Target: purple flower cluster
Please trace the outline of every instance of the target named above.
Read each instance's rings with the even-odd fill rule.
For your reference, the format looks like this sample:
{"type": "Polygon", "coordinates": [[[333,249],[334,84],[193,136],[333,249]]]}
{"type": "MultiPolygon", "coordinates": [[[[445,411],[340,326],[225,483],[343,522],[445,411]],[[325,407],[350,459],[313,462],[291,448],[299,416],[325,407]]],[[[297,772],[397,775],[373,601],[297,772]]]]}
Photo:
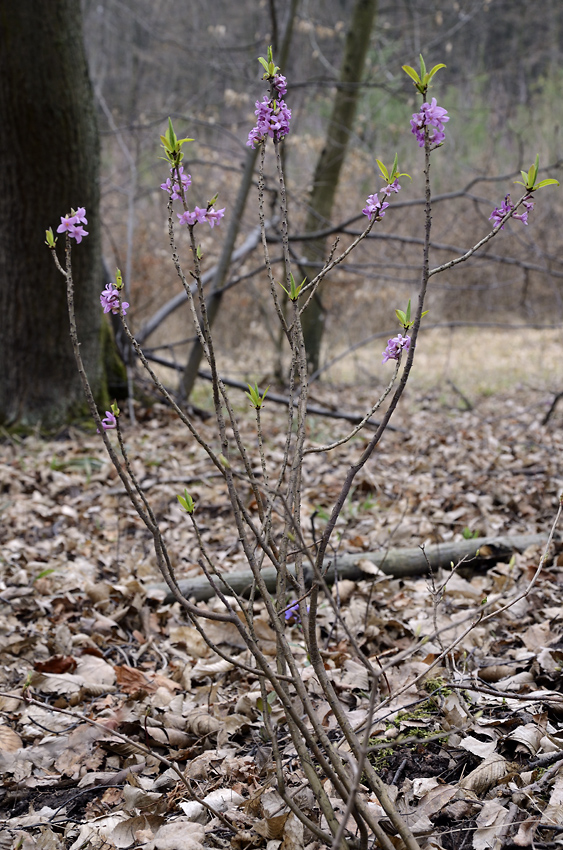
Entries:
{"type": "Polygon", "coordinates": [[[126,302],[120,302],[118,288],[112,283],[108,283],[100,296],[100,301],[105,313],[111,312],[116,315],[122,314],[121,315],[125,316],[130,303],[126,302]]]}
{"type": "MultiPolygon", "coordinates": [[[[199,223],[207,222],[212,229],[217,224],[219,224],[225,213],[225,208],[216,211],[212,206],[204,209],[196,206],[194,211],[186,210],[185,212],[177,214],[181,225],[192,225],[199,223]]],[[[174,179],[168,178],[165,183],[161,184],[161,188],[170,194],[171,199],[182,199],[182,191],[184,195],[191,184],[191,176],[184,173],[184,168],[180,165],[178,168],[181,186],[174,179]]],[[[177,178],[176,169],[172,167],[170,170],[173,178],[177,178]]]]}
{"type": "Polygon", "coordinates": [[[276,74],[273,78],[272,83],[281,99],[287,92],[287,82],[286,77],[280,74],[276,74]]]}
{"type": "MultiPolygon", "coordinates": [[[[176,168],[171,168],[170,171],[172,175],[173,179],[169,178],[160,186],[163,190],[168,192],[173,200],[177,199],[181,199],[181,193],[180,186],[177,181],[176,168]]],[[[182,190],[183,188],[184,194],[191,184],[191,175],[184,173],[184,169],[181,164],[178,168],[182,190]]]]}
{"type": "Polygon", "coordinates": [[[276,74],[272,79],[272,84],[279,98],[269,98],[266,94],[261,102],[257,100],[255,113],[257,120],[255,127],[250,131],[246,145],[254,148],[257,142],[261,142],[268,136],[276,141],[280,141],[288,134],[291,117],[291,111],[287,106],[283,98],[287,91],[287,85],[286,78],[280,74],[276,74]]]}
{"type": "Polygon", "coordinates": [[[410,122],[412,133],[416,136],[419,147],[424,147],[425,141],[425,128],[429,127],[429,140],[432,145],[437,145],[445,141],[444,124],[449,121],[447,110],[437,105],[436,98],[432,98],[432,102],[423,104],[419,113],[414,113],[410,122]]]}
{"type": "Polygon", "coordinates": [[[200,208],[196,206],[193,212],[189,210],[177,214],[181,225],[189,225],[193,226],[194,224],[207,222],[212,229],[217,224],[219,224],[225,213],[225,208],[216,211],[213,207],[207,208],[200,208]]]}
{"type": "Polygon", "coordinates": [[[401,354],[403,350],[408,351],[410,347],[411,339],[409,336],[403,337],[400,333],[398,336],[388,340],[388,344],[383,354],[383,358],[382,363],[385,363],[390,360],[399,360],[401,354]]]}
{"type": "Polygon", "coordinates": [[[374,217],[378,220],[380,220],[384,217],[386,208],[389,206],[389,202],[381,202],[378,196],[375,192],[366,199],[366,206],[362,211],[371,221],[374,217]]]}
{"type": "Polygon", "coordinates": [[[389,197],[391,193],[398,193],[401,189],[400,185],[397,178],[392,183],[385,186],[380,190],[386,197],[389,197]]]}
{"type": "Polygon", "coordinates": [[[82,224],[87,224],[86,211],[84,207],[80,207],[75,211],[73,210],[71,214],[61,218],[61,222],[57,229],[57,233],[68,233],[70,237],[75,239],[77,243],[81,242],[83,237],[90,234],[82,228],[82,224]]]}
{"type": "MultiPolygon", "coordinates": [[[[389,205],[389,202],[380,200],[377,193],[372,193],[366,200],[366,206],[362,211],[371,221],[374,217],[378,221],[384,217],[385,211],[389,205]]],[[[389,197],[392,192],[397,193],[400,191],[401,187],[395,178],[394,182],[383,187],[380,191],[384,197],[389,197]]]]}
{"type": "MultiPolygon", "coordinates": [[[[117,420],[115,415],[110,411],[106,411],[105,416],[101,421],[102,427],[104,431],[116,429],[117,425],[117,420]]],[[[99,429],[97,429],[97,433],[100,433],[99,429]]]]}
{"type": "MultiPolygon", "coordinates": [[[[489,218],[489,220],[493,223],[493,227],[498,227],[503,218],[515,208],[510,199],[510,194],[507,194],[500,207],[495,208],[489,218]]],[[[523,201],[523,206],[525,207],[525,211],[520,214],[513,214],[513,218],[521,221],[524,225],[528,226],[528,215],[534,208],[534,204],[533,199],[529,198],[523,201]]],[[[504,229],[504,224],[503,224],[500,229],[504,229]]]]}

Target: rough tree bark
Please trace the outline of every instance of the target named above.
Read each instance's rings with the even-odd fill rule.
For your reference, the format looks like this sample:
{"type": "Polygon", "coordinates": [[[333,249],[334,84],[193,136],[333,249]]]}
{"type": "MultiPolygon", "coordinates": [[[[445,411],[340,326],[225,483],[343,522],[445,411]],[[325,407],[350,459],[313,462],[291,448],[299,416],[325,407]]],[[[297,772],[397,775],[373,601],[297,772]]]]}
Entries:
{"type": "MultiPolygon", "coordinates": [[[[377,11],[377,0],[356,0],[347,34],[339,84],[336,92],[324,146],[316,166],[309,202],[309,210],[304,229],[306,233],[314,233],[329,224],[340,177],[354,120],[370,38],[377,11]]],[[[319,290],[302,317],[309,371],[316,372],[319,368],[321,344],[324,327],[324,313],[319,290]]],[[[318,273],[318,268],[307,266],[307,261],[323,261],[326,248],[326,239],[320,239],[305,243],[303,254],[305,261],[302,265],[303,272],[310,280],[318,273]]]]}
{"type": "Polygon", "coordinates": [[[58,226],[61,216],[82,205],[87,209],[89,236],[73,248],[73,262],[76,291],[76,309],[82,354],[92,386],[102,403],[104,385],[101,352],[101,315],[99,294],[103,286],[99,216],[99,145],[93,97],[83,44],[81,8],[77,0],[51,0],[46,4],[33,0],[0,0],[0,255],[0,422],[29,426],[39,424],[51,428],[65,422],[82,409],[83,398],[70,343],[64,281],[56,270],[44,242],[45,228],[58,226]]]}

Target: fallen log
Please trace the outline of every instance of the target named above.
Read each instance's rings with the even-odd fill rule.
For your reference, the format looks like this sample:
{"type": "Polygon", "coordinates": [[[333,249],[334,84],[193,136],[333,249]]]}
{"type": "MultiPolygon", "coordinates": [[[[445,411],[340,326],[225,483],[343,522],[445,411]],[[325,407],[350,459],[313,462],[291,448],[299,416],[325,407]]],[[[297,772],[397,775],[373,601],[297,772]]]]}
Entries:
{"type": "MultiPolygon", "coordinates": [[[[329,584],[342,579],[358,580],[370,578],[370,571],[376,572],[374,566],[390,577],[401,578],[426,575],[429,571],[429,564],[433,571],[442,568],[449,569],[463,561],[463,568],[480,568],[510,559],[514,552],[521,552],[532,545],[546,545],[548,537],[548,532],[537,534],[476,538],[462,541],[431,544],[423,547],[389,549],[373,552],[338,555],[328,562],[325,578],[329,584]]],[[[187,597],[201,602],[216,595],[205,576],[178,581],[180,590],[187,597]]],[[[253,577],[251,571],[241,571],[221,574],[225,582],[238,594],[245,595],[250,589],[253,577]]],[[[275,591],[277,573],[274,567],[265,567],[261,572],[269,591],[275,591]]],[[[165,582],[148,586],[149,593],[165,592],[164,602],[173,602],[174,598],[165,582]]],[[[306,567],[306,577],[309,581],[313,578],[311,568],[306,567]]],[[[215,579],[222,591],[228,593],[222,581],[215,579]]],[[[559,541],[555,539],[554,544],[558,545],[559,541]]],[[[290,564],[289,571],[294,571],[290,564]]]]}

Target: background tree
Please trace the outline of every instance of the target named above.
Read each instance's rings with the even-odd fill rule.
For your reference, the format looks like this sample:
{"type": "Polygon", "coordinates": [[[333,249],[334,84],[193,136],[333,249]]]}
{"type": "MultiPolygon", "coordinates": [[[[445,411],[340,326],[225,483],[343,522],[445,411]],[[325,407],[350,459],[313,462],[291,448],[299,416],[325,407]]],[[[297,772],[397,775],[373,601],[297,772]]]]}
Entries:
{"type": "MultiPolygon", "coordinates": [[[[252,184],[255,167],[259,152],[259,146],[248,149],[244,169],[226,237],[222,249],[206,307],[209,324],[212,326],[218,313],[222,298],[221,288],[226,280],[235,243],[240,227],[252,184]]],[[[277,27],[277,15],[274,2],[271,0],[270,6],[272,25],[272,45],[275,61],[283,72],[287,65],[296,13],[300,0],[291,0],[287,22],[281,45],[278,45],[277,27]]],[[[197,376],[203,353],[200,341],[196,339],[191,350],[181,381],[181,396],[187,400],[192,392],[197,376]]]]}
{"type": "MultiPolygon", "coordinates": [[[[313,233],[330,224],[333,207],[337,193],[340,176],[353,126],[364,68],[377,8],[377,0],[357,0],[350,20],[342,63],[339,84],[334,98],[331,116],[328,124],[325,143],[316,166],[309,202],[309,209],[305,224],[305,233],[313,233]]],[[[315,372],[319,366],[324,319],[320,292],[318,291],[304,314],[303,324],[309,371],[315,372]]],[[[322,260],[327,240],[321,238],[307,243],[304,249],[304,255],[307,260],[322,260]]],[[[303,264],[303,274],[312,279],[318,271],[303,264]]]]}
{"type": "MultiPolygon", "coordinates": [[[[271,6],[277,9],[280,42],[290,8],[290,3],[219,0],[171,5],[164,0],[83,0],[87,49],[96,92],[101,92],[109,113],[100,114],[103,145],[103,198],[104,248],[109,267],[127,268],[129,206],[134,193],[135,215],[131,283],[132,322],[148,352],[176,367],[163,373],[174,386],[193,345],[185,297],[169,258],[164,195],[158,186],[166,176],[157,142],[170,114],[179,133],[197,139],[187,150],[186,169],[198,171],[189,195],[201,207],[216,190],[227,210],[224,227],[200,231],[204,252],[204,275],[222,301],[217,320],[225,375],[244,381],[284,376],[287,351],[277,354],[275,328],[255,254],[238,252],[253,235],[256,224],[255,202],[248,203],[223,285],[216,275],[246,158],[245,140],[252,125],[260,75],[256,58],[276,39],[271,6]],[[120,146],[123,139],[136,164],[136,185],[131,187],[131,170],[120,146]],[[260,351],[259,366],[247,351],[260,351]]],[[[357,233],[366,196],[379,187],[375,158],[391,149],[408,172],[413,156],[413,138],[405,118],[417,108],[414,88],[401,70],[402,63],[417,64],[421,51],[429,64],[446,62],[449,88],[444,95],[450,116],[448,141],[435,165],[436,191],[445,198],[434,206],[436,263],[449,258],[448,245],[459,249],[482,231],[502,189],[492,178],[514,173],[539,152],[542,165],[560,160],[562,57],[563,7],[559,0],[543,0],[542,27],[527,27],[528,0],[436,0],[422,4],[399,0],[379,7],[368,48],[354,123],[330,218],[344,246],[357,233]]],[[[311,259],[305,259],[303,235],[315,167],[326,138],[352,16],[358,0],[309,0],[298,7],[287,70],[293,129],[286,142],[287,188],[292,204],[290,235],[294,257],[315,269],[329,247],[324,241],[311,259]]],[[[376,333],[387,332],[398,298],[403,304],[416,292],[422,194],[421,176],[414,173],[406,194],[392,202],[401,214],[387,216],[356,256],[356,262],[340,266],[331,286],[321,286],[324,323],[323,349],[332,357],[376,333]]],[[[556,229],[535,226],[512,238],[507,230],[498,246],[430,288],[432,320],[482,320],[484,314],[504,318],[508,297],[517,318],[536,321],[545,309],[563,317],[563,267],[556,229]]],[[[277,179],[267,164],[266,185],[272,244],[279,238],[275,224],[277,179]]],[[[547,222],[561,216],[561,193],[553,192],[538,212],[547,222]]]]}
{"type": "Polygon", "coordinates": [[[87,209],[89,236],[74,250],[77,316],[82,353],[93,388],[103,402],[104,383],[101,353],[101,316],[99,294],[103,286],[99,216],[99,146],[95,111],[83,43],[81,8],[74,0],[52,0],[46,5],[30,0],[0,0],[0,158],[2,162],[0,201],[0,309],[2,324],[0,339],[0,421],[9,424],[58,426],[82,407],[83,397],[69,339],[65,289],[44,244],[44,229],[59,224],[60,216],[81,205],[87,209]]]}

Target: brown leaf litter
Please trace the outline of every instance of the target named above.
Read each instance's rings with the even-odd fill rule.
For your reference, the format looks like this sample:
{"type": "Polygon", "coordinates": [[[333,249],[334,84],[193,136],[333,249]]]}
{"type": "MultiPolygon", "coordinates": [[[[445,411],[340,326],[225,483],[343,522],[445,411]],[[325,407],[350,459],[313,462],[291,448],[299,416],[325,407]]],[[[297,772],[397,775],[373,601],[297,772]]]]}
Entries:
{"type": "MultiPolygon", "coordinates": [[[[0,444],[1,577],[0,592],[0,746],[2,849],[144,847],[153,850],[197,850],[201,847],[317,848],[318,844],[277,795],[271,748],[261,718],[262,700],[257,677],[213,654],[176,604],[167,604],[146,589],[158,580],[150,539],[124,495],[97,436],[72,429],[68,440],[45,442],[35,437],[0,444]],[[193,789],[192,797],[159,756],[179,766],[193,789]],[[42,704],[25,704],[24,690],[42,704]],[[87,724],[88,717],[103,724],[103,730],[87,724]]],[[[527,586],[542,555],[537,546],[483,573],[460,570],[443,586],[446,575],[404,580],[366,574],[366,581],[336,583],[333,594],[363,656],[384,668],[371,735],[369,757],[422,848],[485,848],[555,846],[563,823],[563,625],[561,556],[551,559],[531,593],[491,621],[478,623],[481,605],[499,608],[527,586]]],[[[563,434],[557,418],[543,428],[538,410],[525,395],[484,400],[472,412],[442,407],[440,398],[428,398],[402,415],[406,433],[387,434],[374,458],[359,477],[338,524],[334,542],[340,552],[361,552],[483,535],[546,532],[555,515],[563,479],[560,464],[563,434]]],[[[202,454],[164,408],[156,406],[140,427],[124,430],[132,463],[166,535],[179,577],[199,576],[199,546],[175,499],[188,479],[205,541],[225,573],[246,568],[221,481],[209,473],[202,454]]],[[[326,670],[355,729],[367,719],[369,680],[344,630],[326,600],[319,608],[318,622],[326,670]]],[[[345,469],[366,442],[357,436],[350,447],[306,458],[302,501],[307,532],[323,527],[345,469]]],[[[285,730],[283,711],[272,696],[271,717],[277,726],[287,785],[303,812],[323,825],[285,730]]],[[[339,730],[302,648],[299,622],[290,622],[297,663],[324,726],[344,752],[339,730]]],[[[209,638],[236,662],[251,663],[235,629],[209,623],[209,638]]],[[[284,445],[280,411],[265,412],[267,456],[275,466],[284,445]]],[[[275,657],[275,636],[258,599],[254,619],[264,653],[275,657]]],[[[324,442],[328,425],[312,416],[310,438],[324,442]]],[[[243,419],[244,436],[255,445],[251,415],[243,419]]],[[[334,437],[347,427],[329,424],[334,437]]]]}

